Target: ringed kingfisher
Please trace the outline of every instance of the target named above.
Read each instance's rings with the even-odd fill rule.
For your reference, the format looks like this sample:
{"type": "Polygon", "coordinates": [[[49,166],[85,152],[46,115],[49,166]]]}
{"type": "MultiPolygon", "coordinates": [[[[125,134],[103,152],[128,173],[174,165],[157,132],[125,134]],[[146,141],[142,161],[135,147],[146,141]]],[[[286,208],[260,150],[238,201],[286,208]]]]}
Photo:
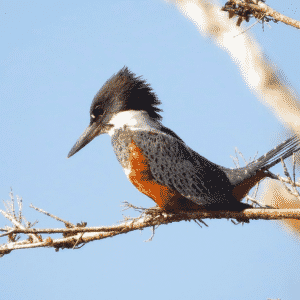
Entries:
{"type": "Polygon", "coordinates": [[[300,149],[298,139],[295,135],[262,156],[244,167],[233,169],[222,167],[208,160],[187,146],[181,138],[170,129],[162,125],[159,106],[160,102],[150,86],[145,80],[131,72],[127,67],[123,67],[119,72],[108,79],[93,99],[90,109],[90,124],[79,138],[67,156],[72,156],[99,135],[106,133],[110,135],[114,151],[129,180],[138,190],[152,199],[162,209],[168,212],[203,210],[228,210],[239,211],[253,206],[240,202],[261,179],[274,177],[269,169],[281,161],[300,149]]]}

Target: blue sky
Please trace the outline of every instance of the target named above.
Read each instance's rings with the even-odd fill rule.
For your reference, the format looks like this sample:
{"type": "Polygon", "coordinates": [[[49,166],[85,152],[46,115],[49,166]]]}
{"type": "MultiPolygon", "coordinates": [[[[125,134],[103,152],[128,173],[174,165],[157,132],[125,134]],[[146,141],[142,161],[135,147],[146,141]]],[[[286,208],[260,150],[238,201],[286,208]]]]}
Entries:
{"type": "MultiPolygon", "coordinates": [[[[229,167],[234,167],[231,157],[237,146],[247,159],[258,151],[261,155],[276,145],[275,136],[284,129],[278,120],[249,90],[228,55],[198,33],[193,24],[183,17],[175,7],[159,0],[145,1],[138,0],[126,1],[9,1],[3,0],[0,9],[0,36],[2,46],[0,50],[0,141],[0,199],[9,199],[10,186],[14,193],[23,197],[24,214],[29,221],[39,220],[37,227],[58,227],[57,223],[27,207],[31,203],[74,223],[86,221],[88,226],[109,225],[121,220],[123,214],[135,216],[134,212],[121,212],[121,201],[128,201],[138,206],[151,207],[154,203],[135,189],[128,181],[114,155],[108,135],[99,137],[70,159],[66,159],[68,152],[89,122],[89,107],[93,97],[107,79],[125,65],[138,75],[143,75],[152,86],[162,102],[164,125],[171,128],[192,148],[215,163],[229,167]]],[[[31,249],[12,252],[0,260],[0,293],[4,299],[128,299],[265,299],[269,298],[298,299],[299,283],[299,243],[270,221],[253,221],[249,224],[237,226],[226,220],[207,220],[208,228],[201,228],[192,222],[173,224],[159,227],[152,242],[144,243],[151,235],[150,229],[91,243],[78,250],[31,249]]],[[[296,90],[300,91],[299,76],[299,33],[296,29],[280,24],[271,24],[271,28],[265,26],[264,33],[258,24],[251,30],[266,52],[283,70],[296,90]]],[[[300,20],[299,4],[294,0],[283,2],[276,0],[269,5],[296,19],[300,20]]],[[[1,217],[0,227],[9,223],[1,217]]]]}

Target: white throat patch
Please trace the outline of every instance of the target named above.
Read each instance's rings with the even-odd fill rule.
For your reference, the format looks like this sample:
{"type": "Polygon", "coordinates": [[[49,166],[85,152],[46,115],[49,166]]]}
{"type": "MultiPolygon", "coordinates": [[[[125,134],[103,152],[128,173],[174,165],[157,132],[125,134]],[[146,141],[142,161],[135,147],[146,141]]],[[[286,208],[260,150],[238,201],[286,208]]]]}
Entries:
{"type": "Polygon", "coordinates": [[[130,111],[125,111],[117,113],[110,121],[109,124],[113,125],[113,127],[107,132],[111,136],[114,134],[115,130],[121,128],[125,126],[129,127],[132,130],[137,130],[156,131],[160,129],[160,125],[159,122],[155,121],[151,118],[149,116],[147,112],[146,111],[142,111],[128,110],[130,111]]]}

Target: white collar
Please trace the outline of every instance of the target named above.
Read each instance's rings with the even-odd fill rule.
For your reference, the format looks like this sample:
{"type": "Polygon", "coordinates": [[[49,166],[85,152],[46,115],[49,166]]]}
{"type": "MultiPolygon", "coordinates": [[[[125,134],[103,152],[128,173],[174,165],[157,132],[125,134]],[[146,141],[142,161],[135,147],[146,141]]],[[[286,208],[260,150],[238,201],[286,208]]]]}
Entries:
{"type": "Polygon", "coordinates": [[[111,136],[114,134],[115,130],[121,128],[125,126],[132,130],[138,130],[155,131],[159,130],[161,126],[159,122],[154,120],[150,117],[146,111],[142,111],[131,110],[127,111],[123,111],[118,113],[114,116],[112,118],[109,122],[109,124],[114,126],[107,133],[111,136]]]}

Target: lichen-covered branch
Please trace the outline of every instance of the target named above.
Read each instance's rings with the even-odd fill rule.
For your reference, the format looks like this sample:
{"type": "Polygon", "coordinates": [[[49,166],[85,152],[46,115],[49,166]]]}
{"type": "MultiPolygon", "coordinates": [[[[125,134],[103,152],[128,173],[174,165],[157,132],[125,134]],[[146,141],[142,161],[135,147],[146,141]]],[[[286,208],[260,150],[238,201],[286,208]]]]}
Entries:
{"type": "Polygon", "coordinates": [[[300,29],[300,22],[284,15],[276,11],[264,3],[266,1],[252,0],[228,0],[222,8],[223,11],[228,11],[229,15],[229,19],[235,16],[239,16],[238,17],[237,25],[239,26],[245,19],[248,22],[250,18],[254,17],[258,20],[267,22],[271,21],[278,22],[282,22],[286,24],[300,29]]]}

